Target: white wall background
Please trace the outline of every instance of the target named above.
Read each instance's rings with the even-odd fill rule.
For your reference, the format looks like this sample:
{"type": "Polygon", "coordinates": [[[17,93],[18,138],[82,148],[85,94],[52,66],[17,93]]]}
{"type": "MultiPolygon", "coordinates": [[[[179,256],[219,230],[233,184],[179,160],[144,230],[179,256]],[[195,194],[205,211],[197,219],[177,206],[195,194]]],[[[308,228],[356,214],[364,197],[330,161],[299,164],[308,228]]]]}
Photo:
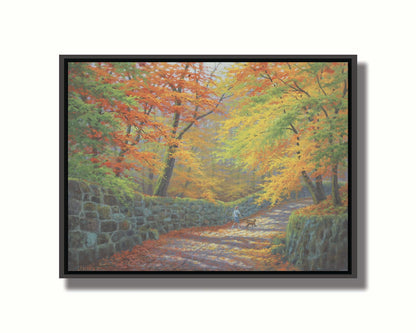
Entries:
{"type": "Polygon", "coordinates": [[[415,267],[416,201],[415,153],[416,113],[414,98],[416,89],[415,38],[416,25],[411,1],[333,1],[329,0],[259,1],[136,1],[4,1],[1,5],[0,101],[1,171],[1,230],[0,239],[1,269],[0,300],[2,307],[0,326],[1,332],[214,332],[392,332],[414,332],[415,267]],[[167,281],[135,280],[66,281],[58,278],[58,58],[58,54],[358,54],[360,66],[359,169],[360,278],[356,281],[324,280],[215,280],[167,281]]]}

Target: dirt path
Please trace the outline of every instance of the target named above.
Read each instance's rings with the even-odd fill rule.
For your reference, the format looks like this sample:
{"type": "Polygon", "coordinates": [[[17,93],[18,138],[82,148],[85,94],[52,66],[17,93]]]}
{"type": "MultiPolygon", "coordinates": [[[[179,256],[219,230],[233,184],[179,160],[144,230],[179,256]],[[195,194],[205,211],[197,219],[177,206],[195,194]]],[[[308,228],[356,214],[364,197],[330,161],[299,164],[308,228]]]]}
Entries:
{"type": "Polygon", "coordinates": [[[271,255],[270,250],[271,239],[279,235],[283,237],[290,214],[294,210],[312,203],[311,199],[302,199],[297,201],[287,202],[268,210],[261,211],[250,217],[257,219],[255,228],[247,228],[243,220],[241,224],[242,228],[231,228],[231,221],[224,226],[192,228],[175,231],[161,236],[159,240],[149,240],[131,250],[118,253],[112,257],[104,260],[93,266],[84,267],[85,270],[130,271],[263,271],[292,270],[286,263],[282,263],[279,256],[271,255]]]}

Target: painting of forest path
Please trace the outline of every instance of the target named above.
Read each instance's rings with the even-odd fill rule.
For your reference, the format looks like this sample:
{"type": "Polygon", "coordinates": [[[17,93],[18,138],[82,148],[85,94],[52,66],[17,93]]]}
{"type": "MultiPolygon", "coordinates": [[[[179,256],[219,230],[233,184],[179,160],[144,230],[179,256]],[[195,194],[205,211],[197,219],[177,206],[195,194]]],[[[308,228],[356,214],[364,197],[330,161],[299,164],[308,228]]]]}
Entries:
{"type": "Polygon", "coordinates": [[[162,270],[175,271],[276,271],[298,270],[282,258],[282,254],[273,255],[271,250],[273,239],[284,240],[286,235],[286,227],[290,215],[293,210],[312,204],[310,198],[281,204],[274,208],[261,211],[253,216],[256,220],[256,226],[247,226],[243,219],[238,227],[231,222],[219,227],[204,227],[184,229],[178,232],[174,231],[163,236],[158,240],[147,240],[141,245],[137,245],[133,249],[121,252],[94,265],[84,266],[81,270],[94,271],[106,270],[127,271],[158,271],[162,270]]]}
{"type": "Polygon", "coordinates": [[[260,271],[327,272],[345,272],[349,270],[350,233],[349,206],[349,147],[351,60],[347,58],[321,61],[155,61],[65,59],[65,116],[67,157],[66,184],[65,261],[69,272],[123,272],[127,271],[148,272],[256,272],[260,271]]]}

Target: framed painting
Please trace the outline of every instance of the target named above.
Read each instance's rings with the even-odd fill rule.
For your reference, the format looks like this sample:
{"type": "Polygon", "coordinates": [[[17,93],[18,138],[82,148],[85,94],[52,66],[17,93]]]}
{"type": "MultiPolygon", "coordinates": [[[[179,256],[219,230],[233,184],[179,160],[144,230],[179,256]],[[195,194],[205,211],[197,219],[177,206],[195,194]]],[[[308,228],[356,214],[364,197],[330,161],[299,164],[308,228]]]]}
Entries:
{"type": "Polygon", "coordinates": [[[168,56],[60,55],[60,278],[91,277],[356,277],[356,256],[355,165],[357,85],[357,59],[356,55],[228,56],[172,55],[168,56]]]}

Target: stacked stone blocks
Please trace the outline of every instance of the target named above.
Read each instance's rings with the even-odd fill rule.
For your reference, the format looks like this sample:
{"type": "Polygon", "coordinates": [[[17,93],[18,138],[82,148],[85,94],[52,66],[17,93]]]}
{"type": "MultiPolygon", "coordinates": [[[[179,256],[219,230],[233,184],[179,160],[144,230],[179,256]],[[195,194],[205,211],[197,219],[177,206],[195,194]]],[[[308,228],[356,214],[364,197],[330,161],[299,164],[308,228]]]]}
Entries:
{"type": "Polygon", "coordinates": [[[244,198],[234,202],[226,203],[218,201],[210,202],[204,200],[173,198],[148,197],[137,194],[132,198],[118,199],[112,191],[79,180],[68,180],[68,270],[78,270],[84,265],[92,264],[102,258],[108,257],[117,252],[128,250],[148,239],[157,239],[160,233],[166,233],[173,230],[197,226],[222,225],[231,220],[234,207],[238,205],[243,216],[248,216],[267,206],[268,202],[257,206],[254,196],[244,198]]]}

